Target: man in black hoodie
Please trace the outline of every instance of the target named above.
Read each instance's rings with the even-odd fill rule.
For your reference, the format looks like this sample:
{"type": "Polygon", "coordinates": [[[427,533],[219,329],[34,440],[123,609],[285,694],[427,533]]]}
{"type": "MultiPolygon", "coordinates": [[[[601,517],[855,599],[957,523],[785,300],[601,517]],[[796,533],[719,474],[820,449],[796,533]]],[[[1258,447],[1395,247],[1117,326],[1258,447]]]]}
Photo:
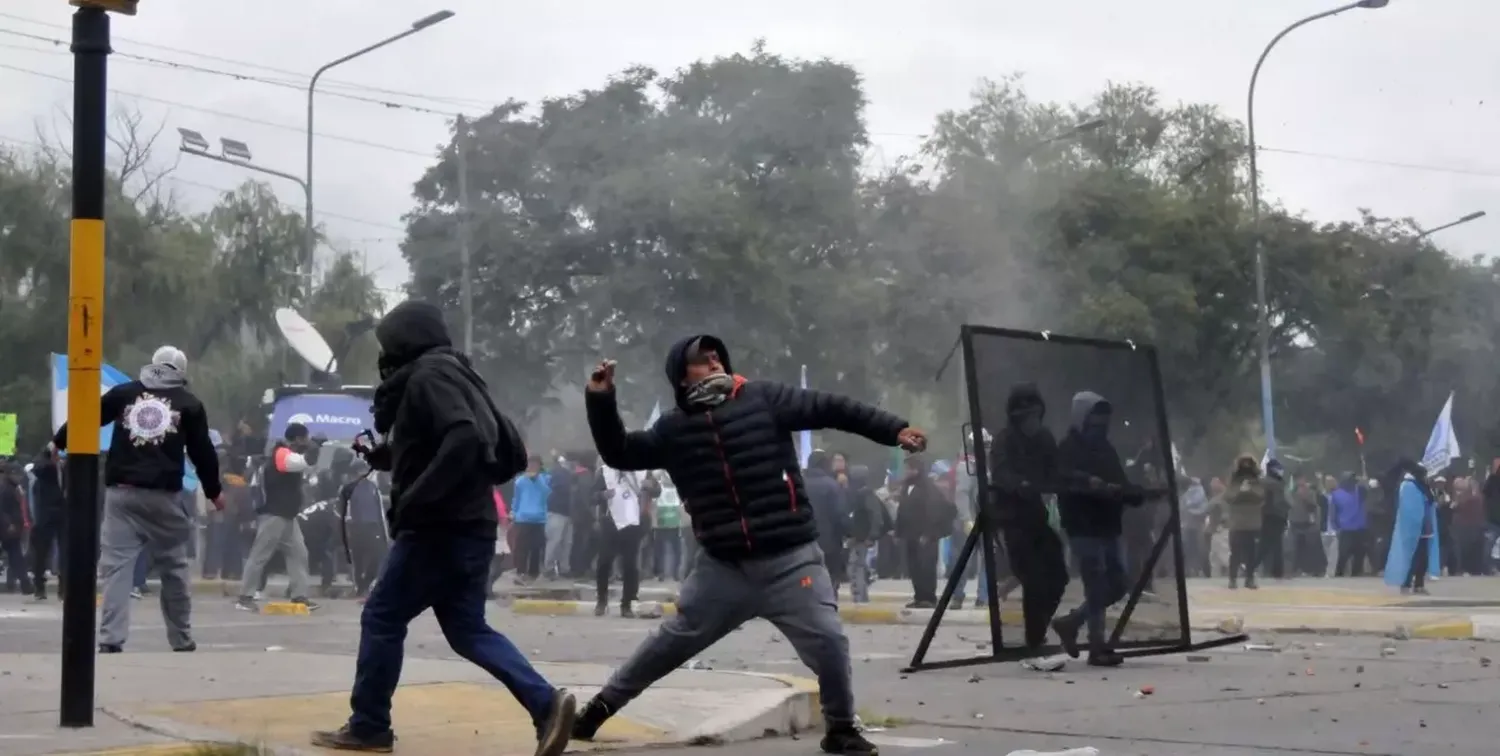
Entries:
{"type": "Polygon", "coordinates": [[[1068,581],[1067,569],[1061,540],[1049,524],[1043,493],[1054,493],[1063,480],[1058,465],[1058,444],[1044,424],[1046,405],[1035,385],[1027,383],[1013,387],[1006,401],[1007,423],[990,449],[989,469],[993,480],[996,518],[1013,573],[1021,583],[1026,646],[1035,649],[1043,645],[1048,627],[1060,603],[1068,581]]]}
{"type": "Polygon", "coordinates": [[[604,463],[621,470],[666,470],[681,496],[702,549],[679,594],[678,611],[627,660],[579,716],[574,738],[591,739],[606,719],[653,684],[750,619],[761,617],[778,626],[817,675],[827,730],[821,746],[826,753],[873,754],[877,749],[857,732],[847,639],[840,624],[833,586],[816,541],[819,535],[792,439],[796,431],[830,428],[861,435],[883,445],[925,449],[925,435],[894,415],[844,397],[770,382],[749,381],[733,373],[725,343],[710,335],[696,335],[677,342],[668,353],[665,371],[678,405],[648,430],[627,432],[619,416],[614,393],[614,362],[606,360],[595,369],[587,385],[586,404],[591,432],[604,463]]]}
{"type": "Polygon", "coordinates": [[[22,545],[30,524],[26,512],[27,505],[22,490],[22,482],[25,478],[24,471],[8,462],[0,460],[0,555],[6,559],[4,593],[15,593],[18,589],[24,593],[31,593],[32,587],[25,563],[22,545]]]}
{"type": "MultiPolygon", "coordinates": [[[[180,501],[186,460],[192,461],[206,497],[220,510],[223,506],[217,454],[210,436],[206,410],[200,400],[187,388],[187,359],[181,350],[163,345],[142,370],[139,379],[115,386],[101,396],[101,426],[114,423],[104,474],[105,494],[99,565],[103,588],[99,642],[99,653],[120,653],[128,637],[134,569],[143,550],[159,572],[161,583],[161,606],[169,643],[175,651],[189,652],[197,649],[190,630],[191,600],[189,590],[188,544],[195,532],[192,514],[180,501]]],[[[52,442],[57,450],[67,450],[69,424],[62,424],[52,442]]],[[[80,433],[97,433],[93,428],[82,428],[80,433]]]]}
{"type": "Polygon", "coordinates": [[[396,738],[391,727],[392,697],[399,683],[408,624],[430,607],[452,649],[501,681],[530,713],[538,735],[537,756],[557,756],[565,749],[577,706],[573,696],[552,686],[537,672],[511,641],[488,626],[485,617],[490,565],[497,545],[498,514],[491,491],[527,467],[527,454],[515,426],[493,407],[486,384],[473,369],[467,356],[453,348],[439,309],[432,305],[408,300],[394,308],[376,327],[381,381],[374,398],[375,430],[384,440],[373,448],[357,447],[372,468],[392,473],[391,502],[387,517],[394,542],[362,612],[360,644],[351,699],[352,715],[340,730],[313,733],[312,744],[323,748],[390,753],[396,738]]]}
{"type": "MultiPolygon", "coordinates": [[[[35,460],[31,470],[35,483],[33,490],[35,499],[33,503],[35,515],[29,543],[34,596],[37,601],[46,600],[46,582],[47,570],[56,546],[61,543],[63,517],[65,508],[61,469],[55,450],[49,444],[35,460]]],[[[60,558],[57,565],[62,566],[65,560],[60,558]]],[[[59,585],[63,582],[59,573],[59,585]]]]}
{"type": "Polygon", "coordinates": [[[1143,500],[1138,489],[1129,486],[1121,458],[1107,437],[1113,409],[1103,397],[1084,390],[1073,397],[1070,430],[1058,448],[1058,464],[1064,480],[1064,491],[1058,495],[1059,515],[1084,587],[1085,601],[1073,611],[1052,621],[1065,652],[1076,659],[1079,655],[1077,635],[1086,623],[1090,648],[1088,663],[1093,666],[1118,666],[1124,659],[1106,644],[1105,632],[1105,611],[1128,593],[1122,545],[1122,521],[1125,506],[1140,506],[1143,500]]]}

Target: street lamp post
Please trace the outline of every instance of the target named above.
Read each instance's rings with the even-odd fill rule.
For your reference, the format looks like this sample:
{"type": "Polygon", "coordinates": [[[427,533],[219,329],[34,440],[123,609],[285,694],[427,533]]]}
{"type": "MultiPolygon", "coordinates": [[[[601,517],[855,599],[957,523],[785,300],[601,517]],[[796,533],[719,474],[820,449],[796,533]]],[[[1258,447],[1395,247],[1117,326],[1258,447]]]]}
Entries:
{"type": "Polygon", "coordinates": [[[325,64],[316,70],[308,85],[307,96],[306,159],[305,186],[307,193],[305,213],[306,219],[306,244],[304,265],[311,272],[315,240],[314,206],[312,191],[314,172],[314,107],[316,86],[321,76],[333,68],[413,35],[453,17],[455,13],[450,10],[442,10],[415,21],[408,29],[325,64]]]}
{"type": "Polygon", "coordinates": [[[1486,216],[1486,211],[1480,210],[1465,215],[1453,221],[1429,229],[1423,230],[1419,228],[1419,232],[1416,237],[1417,240],[1424,239],[1433,234],[1450,228],[1477,220],[1486,216]]]}
{"type": "Polygon", "coordinates": [[[1252,230],[1255,235],[1255,267],[1258,322],[1259,361],[1263,430],[1266,440],[1268,457],[1274,458],[1276,451],[1270,353],[1270,322],[1266,288],[1266,271],[1260,210],[1254,111],[1256,85],[1261,68],[1270,53],[1281,40],[1293,31],[1307,24],[1355,9],[1377,9],[1387,6],[1390,0],[1359,0],[1302,19],[1286,27],[1267,44],[1254,66],[1248,89],[1247,123],[1252,213],[1252,230]]]}

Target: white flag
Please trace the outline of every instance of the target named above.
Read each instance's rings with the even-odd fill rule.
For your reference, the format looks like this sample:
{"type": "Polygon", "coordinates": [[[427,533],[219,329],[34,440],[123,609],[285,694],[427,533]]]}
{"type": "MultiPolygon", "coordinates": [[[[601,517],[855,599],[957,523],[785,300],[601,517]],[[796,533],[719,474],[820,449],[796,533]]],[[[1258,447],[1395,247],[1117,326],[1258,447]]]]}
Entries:
{"type": "Polygon", "coordinates": [[[1422,460],[1423,467],[1427,470],[1429,475],[1434,475],[1448,467],[1452,460],[1460,457],[1461,453],[1452,421],[1454,394],[1450,391],[1450,395],[1443,406],[1436,420],[1427,443],[1422,460]]]}

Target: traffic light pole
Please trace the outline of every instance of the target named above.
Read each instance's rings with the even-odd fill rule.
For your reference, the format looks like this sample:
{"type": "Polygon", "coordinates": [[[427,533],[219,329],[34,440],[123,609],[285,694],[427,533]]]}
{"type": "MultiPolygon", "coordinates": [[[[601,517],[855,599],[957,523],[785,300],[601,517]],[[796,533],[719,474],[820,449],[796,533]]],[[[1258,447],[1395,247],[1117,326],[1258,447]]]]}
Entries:
{"type": "Polygon", "coordinates": [[[65,520],[63,631],[61,665],[60,726],[74,728],[94,726],[95,670],[95,604],[100,515],[100,375],[103,341],[107,57],[111,53],[108,3],[92,4],[74,1],[71,51],[74,57],[73,167],[68,340],[69,394],[68,398],[67,493],[65,520]]]}

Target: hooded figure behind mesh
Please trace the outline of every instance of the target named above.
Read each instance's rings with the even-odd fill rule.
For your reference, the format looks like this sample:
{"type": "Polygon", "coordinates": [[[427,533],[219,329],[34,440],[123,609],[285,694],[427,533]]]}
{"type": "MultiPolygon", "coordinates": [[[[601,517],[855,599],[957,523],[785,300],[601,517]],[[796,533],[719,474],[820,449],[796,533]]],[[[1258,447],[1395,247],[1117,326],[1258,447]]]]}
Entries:
{"type": "Polygon", "coordinates": [[[1007,423],[990,449],[989,469],[994,480],[993,498],[998,524],[1012,571],[1021,583],[1026,645],[1031,649],[1044,645],[1047,629],[1060,603],[1069,579],[1061,540],[1049,524],[1043,494],[1054,492],[1062,480],[1058,464],[1058,444],[1044,422],[1046,406],[1036,385],[1027,383],[1013,387],[1006,402],[1007,423]]]}
{"type": "Polygon", "coordinates": [[[847,638],[840,623],[833,586],[817,542],[818,530],[792,439],[794,432],[830,428],[861,435],[883,445],[922,449],[926,438],[895,415],[841,396],[735,376],[725,344],[715,336],[703,335],[680,340],[669,350],[665,371],[678,405],[648,430],[627,432],[619,416],[614,393],[614,363],[607,361],[594,370],[585,395],[589,424],[598,452],[605,463],[619,470],[667,470],[680,494],[702,550],[679,593],[678,611],[627,660],[580,715],[574,737],[590,740],[607,718],[650,686],[750,619],[761,617],[778,626],[817,674],[827,730],[822,746],[826,752],[868,754],[876,749],[857,732],[847,638]]]}
{"type": "Polygon", "coordinates": [[[1058,448],[1058,464],[1066,486],[1058,498],[1059,516],[1084,587],[1085,601],[1073,611],[1055,620],[1053,626],[1065,650],[1073,657],[1078,657],[1077,635],[1086,624],[1090,649],[1088,664],[1095,666],[1118,666],[1123,660],[1107,643],[1105,636],[1105,610],[1126,596],[1128,589],[1122,546],[1122,523],[1125,506],[1140,506],[1142,499],[1138,491],[1130,489],[1121,458],[1108,436],[1113,410],[1111,404],[1095,392],[1083,391],[1073,396],[1070,429],[1058,448]]]}
{"type": "Polygon", "coordinates": [[[501,681],[531,715],[538,736],[537,756],[558,756],[566,746],[576,707],[574,697],[551,686],[511,642],[486,624],[485,609],[499,520],[491,490],[524,469],[527,455],[516,429],[491,403],[486,385],[463,354],[453,348],[440,311],[431,304],[409,301],[395,307],[378,325],[381,382],[375,394],[374,420],[383,443],[363,452],[372,469],[391,472],[391,501],[388,517],[393,543],[362,612],[360,644],[351,701],[353,713],[341,730],[313,733],[313,744],[324,748],[390,752],[395,739],[391,726],[391,702],[400,677],[408,623],[430,608],[452,649],[501,681]]]}
{"type": "MultiPolygon", "coordinates": [[[[206,496],[220,510],[223,505],[217,454],[210,436],[206,409],[188,388],[187,359],[181,350],[165,345],[154,353],[151,363],[142,368],[139,379],[115,386],[101,396],[101,426],[114,423],[104,474],[105,497],[99,565],[103,586],[99,646],[100,653],[122,652],[128,636],[134,568],[143,550],[162,580],[161,605],[169,643],[177,652],[197,649],[191,636],[188,549],[195,528],[191,514],[180,502],[186,461],[192,461],[206,496]]],[[[70,426],[64,422],[52,440],[57,450],[67,450],[70,426]]],[[[95,429],[79,429],[81,433],[96,433],[95,429]]]]}

